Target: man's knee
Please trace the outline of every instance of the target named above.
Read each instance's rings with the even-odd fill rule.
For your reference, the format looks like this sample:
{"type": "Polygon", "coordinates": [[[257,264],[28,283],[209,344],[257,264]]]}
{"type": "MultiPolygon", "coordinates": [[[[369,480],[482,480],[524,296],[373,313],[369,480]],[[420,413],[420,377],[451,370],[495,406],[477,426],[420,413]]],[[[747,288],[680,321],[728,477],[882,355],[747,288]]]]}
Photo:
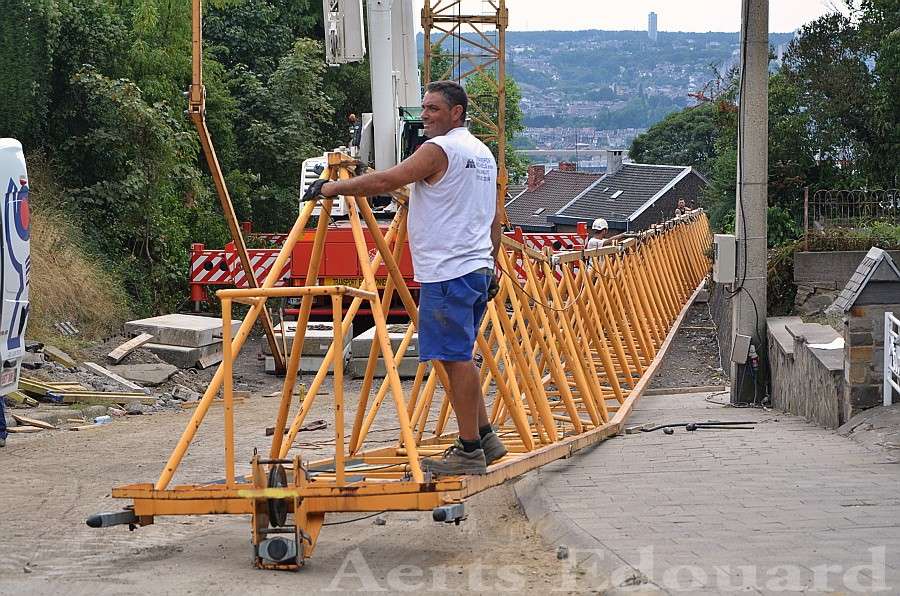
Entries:
{"type": "Polygon", "coordinates": [[[440,361],[449,375],[459,371],[466,371],[474,365],[472,359],[464,361],[440,361]]]}

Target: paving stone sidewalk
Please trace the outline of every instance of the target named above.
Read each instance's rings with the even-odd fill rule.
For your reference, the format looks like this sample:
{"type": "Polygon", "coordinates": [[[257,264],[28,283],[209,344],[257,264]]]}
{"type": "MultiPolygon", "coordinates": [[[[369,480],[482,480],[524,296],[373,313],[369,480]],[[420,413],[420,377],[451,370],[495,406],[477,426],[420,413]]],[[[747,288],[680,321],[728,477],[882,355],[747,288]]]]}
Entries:
{"type": "Polygon", "coordinates": [[[728,408],[706,400],[726,400],[723,395],[697,394],[645,397],[639,403],[627,426],[713,420],[757,420],[756,430],[712,430],[639,433],[615,437],[591,449],[538,470],[516,484],[516,492],[530,519],[535,522],[546,540],[569,548],[570,582],[562,588],[572,591],[697,593],[851,593],[874,592],[900,594],[900,464],[883,454],[794,416],[770,411],[728,408]]]}

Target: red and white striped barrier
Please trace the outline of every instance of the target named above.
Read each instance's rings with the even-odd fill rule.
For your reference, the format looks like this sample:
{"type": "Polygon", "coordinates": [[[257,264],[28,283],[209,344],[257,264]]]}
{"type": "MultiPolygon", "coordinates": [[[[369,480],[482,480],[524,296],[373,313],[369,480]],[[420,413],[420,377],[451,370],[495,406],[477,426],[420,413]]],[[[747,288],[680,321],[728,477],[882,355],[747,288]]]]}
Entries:
{"type": "Polygon", "coordinates": [[[231,283],[231,274],[227,265],[223,250],[212,250],[196,249],[191,252],[190,273],[190,284],[195,285],[219,285],[231,283]]]}
{"type": "MultiPolygon", "coordinates": [[[[198,303],[207,299],[205,286],[220,286],[244,288],[248,287],[247,280],[233,243],[229,243],[224,249],[212,250],[205,248],[203,244],[192,244],[190,258],[190,292],[191,300],[198,303]]],[[[517,230],[509,235],[535,250],[541,251],[546,247],[553,247],[554,243],[559,242],[561,246],[558,250],[564,251],[577,250],[583,248],[584,236],[578,232],[562,233],[532,233],[524,234],[517,230]]],[[[267,248],[265,249],[248,249],[248,255],[257,281],[260,286],[273,267],[280,248],[267,248]]],[[[291,285],[291,264],[289,260],[285,265],[277,282],[277,286],[291,285]]],[[[287,234],[259,234],[273,246],[282,244],[287,234]]],[[[524,272],[520,263],[516,261],[515,272],[519,280],[524,280],[524,272]]]]}
{"type": "Polygon", "coordinates": [[[582,249],[585,240],[576,233],[560,233],[550,234],[534,233],[532,234],[523,234],[526,245],[536,250],[541,251],[546,247],[553,247],[554,242],[559,242],[562,246],[557,250],[568,251],[582,249]]]}
{"type": "MultiPolygon", "coordinates": [[[[195,302],[205,301],[207,297],[205,287],[210,286],[238,287],[243,288],[248,287],[246,276],[232,242],[225,249],[211,250],[205,249],[202,244],[193,244],[190,256],[190,299],[195,302]]],[[[274,264],[280,249],[248,249],[248,253],[254,273],[260,286],[274,264]]],[[[283,267],[280,279],[276,282],[276,286],[285,286],[290,284],[290,262],[283,267]]]]}
{"type": "MultiPolygon", "coordinates": [[[[510,235],[512,238],[521,242],[526,246],[538,251],[543,251],[544,248],[549,247],[555,251],[566,251],[579,250],[584,247],[584,237],[578,233],[522,233],[518,231],[510,235]],[[561,245],[559,248],[553,248],[553,244],[557,242],[561,245]]],[[[522,266],[521,257],[515,259],[515,274],[521,282],[525,283],[525,272],[522,266]]],[[[562,271],[557,267],[556,276],[558,280],[562,279],[562,271]]]]}
{"type": "MultiPolygon", "coordinates": [[[[268,275],[276,261],[280,249],[248,249],[248,255],[254,275],[257,281],[257,285],[261,285],[268,275]]],[[[249,287],[246,276],[233,243],[228,243],[225,250],[225,258],[231,277],[231,283],[234,287],[241,288],[249,287]]],[[[290,265],[288,261],[283,268],[280,276],[274,285],[277,287],[289,285],[290,279],[290,265]]]]}

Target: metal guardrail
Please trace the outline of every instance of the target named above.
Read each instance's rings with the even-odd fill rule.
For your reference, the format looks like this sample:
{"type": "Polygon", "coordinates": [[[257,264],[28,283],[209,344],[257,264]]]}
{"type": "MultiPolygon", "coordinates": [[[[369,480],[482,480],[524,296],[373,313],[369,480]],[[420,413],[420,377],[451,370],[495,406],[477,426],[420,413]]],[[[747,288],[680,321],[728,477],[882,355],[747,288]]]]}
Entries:
{"type": "Polygon", "coordinates": [[[808,188],[804,190],[804,231],[807,236],[835,228],[864,228],[878,222],[884,222],[900,226],[900,189],[817,190],[810,196],[808,188]]]}

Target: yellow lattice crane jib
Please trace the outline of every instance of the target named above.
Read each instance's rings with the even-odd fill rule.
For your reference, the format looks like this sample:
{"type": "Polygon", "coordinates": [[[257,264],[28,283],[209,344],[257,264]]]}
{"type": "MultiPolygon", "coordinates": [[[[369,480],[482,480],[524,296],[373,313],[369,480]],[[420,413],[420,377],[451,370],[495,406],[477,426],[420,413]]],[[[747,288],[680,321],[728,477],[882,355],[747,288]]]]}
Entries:
{"type": "MultiPolygon", "coordinates": [[[[500,287],[477,333],[474,355],[481,363],[479,380],[490,404],[489,419],[510,453],[487,468],[485,475],[437,477],[423,469],[420,458],[438,455],[457,439],[451,429],[448,377],[440,363],[418,362],[413,385],[400,383],[399,369],[418,323],[418,311],[398,264],[406,238],[406,197],[397,194],[399,208],[386,232],[380,227],[366,197],[346,197],[356,255],[364,279],[361,288],[318,284],[333,200],[323,198],[304,287],[275,287],[277,276],[309,222],[315,203],[306,201],[269,274],[259,288],[222,289],[223,359],[156,481],[115,487],[111,496],[131,500],[131,508],[90,517],[91,527],[151,525],[159,515],[250,515],[255,565],[269,569],[298,569],[312,555],[326,515],[339,512],[432,511],[436,521],[461,522],[465,498],[617,434],[659,366],[708,271],[709,227],[703,211],[693,211],[611,247],[544,254],[504,235],[498,257],[500,287]],[[265,453],[237,440],[234,391],[234,362],[269,298],[299,297],[301,312],[274,421],[271,443],[265,453]],[[295,409],[297,374],[311,303],[314,298],[330,300],[335,336],[299,407],[295,409]],[[222,479],[192,484],[171,484],[208,417],[224,417],[222,479]],[[365,376],[352,413],[344,381],[343,340],[361,307],[371,311],[376,330],[365,376]],[[309,461],[296,451],[295,439],[315,403],[331,399],[335,416],[329,427],[334,443],[334,456],[309,461]],[[389,338],[385,312],[396,295],[411,321],[396,349],[389,338]],[[386,444],[382,433],[372,439],[372,423],[379,414],[392,416],[397,430],[395,439],[386,444]],[[238,330],[232,334],[233,303],[250,306],[238,330]],[[380,289],[373,273],[383,266],[388,272],[387,284],[380,289]],[[235,461],[251,461],[250,474],[239,473],[235,461]],[[383,362],[384,376],[376,379],[375,362],[383,362]],[[343,298],[352,300],[345,312],[343,298]]],[[[347,179],[356,171],[357,161],[341,153],[330,153],[322,178],[347,179]]]]}

